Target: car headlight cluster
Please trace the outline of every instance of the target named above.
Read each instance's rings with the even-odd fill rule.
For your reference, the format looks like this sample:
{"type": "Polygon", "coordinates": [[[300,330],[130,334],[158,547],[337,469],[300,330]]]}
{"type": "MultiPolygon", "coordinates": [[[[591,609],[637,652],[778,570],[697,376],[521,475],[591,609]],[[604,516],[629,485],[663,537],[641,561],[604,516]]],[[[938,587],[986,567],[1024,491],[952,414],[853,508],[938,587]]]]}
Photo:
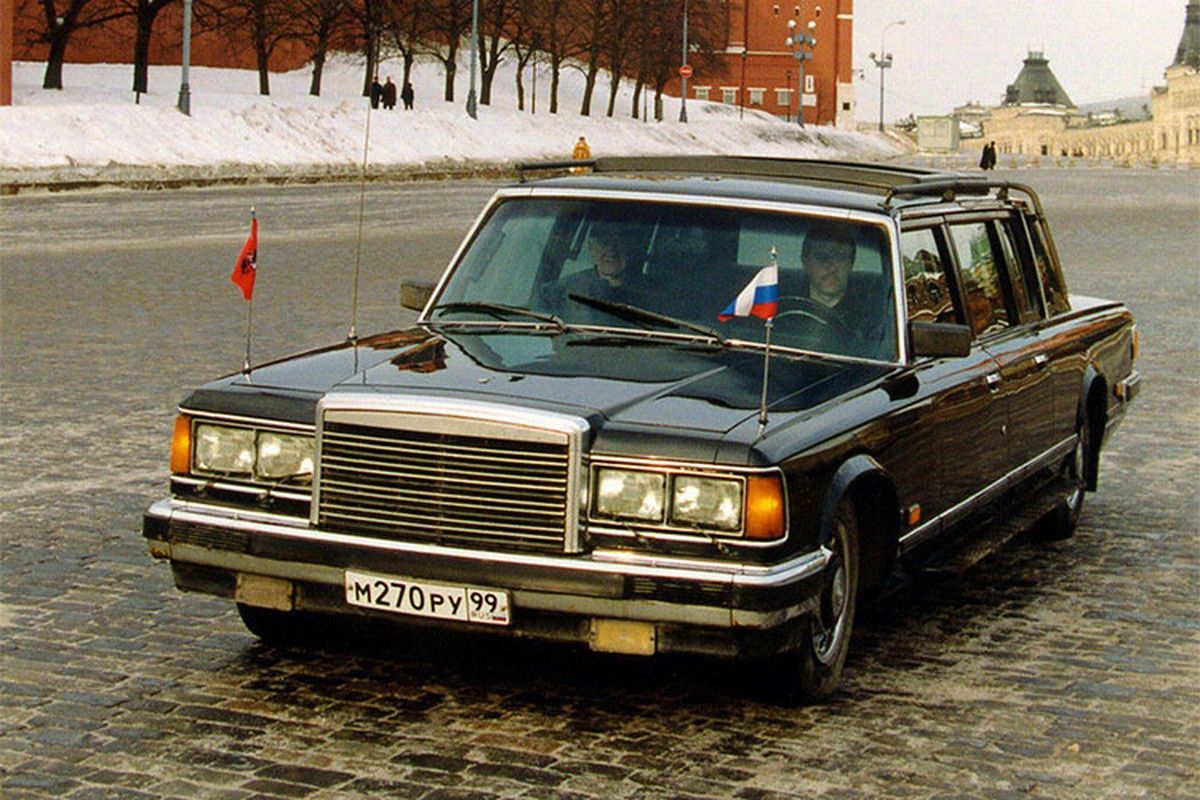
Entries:
{"type": "Polygon", "coordinates": [[[192,424],[185,416],[176,427],[172,464],[173,471],[255,479],[275,482],[287,480],[301,482],[312,480],[314,439],[310,436],[203,422],[192,424]]]}
{"type": "Polygon", "coordinates": [[[656,471],[599,466],[593,470],[591,513],[593,519],[618,521],[649,526],[693,530],[758,539],[771,539],[781,537],[784,531],[784,509],[782,485],[777,475],[727,475],[713,476],[688,472],[656,471]]]}

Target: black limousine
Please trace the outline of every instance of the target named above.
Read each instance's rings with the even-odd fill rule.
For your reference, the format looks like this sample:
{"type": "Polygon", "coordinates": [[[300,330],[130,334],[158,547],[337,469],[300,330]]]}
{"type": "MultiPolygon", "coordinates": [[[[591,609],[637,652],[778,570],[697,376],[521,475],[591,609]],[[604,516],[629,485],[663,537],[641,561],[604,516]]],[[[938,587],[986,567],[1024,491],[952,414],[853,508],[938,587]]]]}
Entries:
{"type": "Polygon", "coordinates": [[[143,530],[153,556],[169,560],[178,588],[233,598],[249,630],[266,639],[301,641],[329,614],[583,643],[598,651],[646,655],[681,652],[760,659],[783,698],[821,698],[837,689],[859,604],[903,566],[955,559],[1026,520],[1044,537],[1069,537],[1097,480],[1099,451],[1138,390],[1136,325],[1121,303],[1069,294],[1043,208],[1032,188],[1005,180],[890,165],[700,155],[522,165],[519,182],[497,191],[436,285],[405,285],[405,304],[421,312],[417,324],[251,367],[206,384],[181,401],[172,445],[170,496],[147,509],[143,530]]]}

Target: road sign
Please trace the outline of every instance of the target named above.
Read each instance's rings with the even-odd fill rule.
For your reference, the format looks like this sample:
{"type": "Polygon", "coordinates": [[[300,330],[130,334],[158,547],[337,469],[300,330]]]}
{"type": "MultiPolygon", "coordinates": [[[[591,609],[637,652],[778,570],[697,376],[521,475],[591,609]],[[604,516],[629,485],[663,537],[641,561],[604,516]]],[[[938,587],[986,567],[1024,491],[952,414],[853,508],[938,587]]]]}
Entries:
{"type": "Polygon", "coordinates": [[[679,69],[680,76],[684,78],[688,78],[692,76],[693,70],[690,64],[683,64],[679,69]]]}

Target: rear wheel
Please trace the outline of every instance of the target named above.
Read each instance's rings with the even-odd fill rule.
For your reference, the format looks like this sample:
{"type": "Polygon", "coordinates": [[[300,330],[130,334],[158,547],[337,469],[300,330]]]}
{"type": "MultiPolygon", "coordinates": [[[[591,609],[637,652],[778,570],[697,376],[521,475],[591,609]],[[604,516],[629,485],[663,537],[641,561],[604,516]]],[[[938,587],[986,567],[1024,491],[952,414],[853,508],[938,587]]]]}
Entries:
{"type": "Polygon", "coordinates": [[[829,539],[824,545],[831,553],[819,599],[818,608],[810,614],[805,626],[805,633],[797,647],[774,657],[773,676],[776,682],[776,694],[785,701],[815,701],[829,696],[837,689],[848,652],[856,611],[860,576],[858,518],[850,498],[843,498],[836,509],[829,539]]]}
{"type": "Polygon", "coordinates": [[[1067,491],[1054,508],[1041,521],[1038,527],[1041,538],[1048,541],[1055,541],[1070,538],[1076,530],[1083,508],[1087,482],[1087,471],[1092,455],[1092,443],[1090,420],[1085,416],[1079,426],[1075,448],[1067,460],[1063,470],[1063,477],[1067,487],[1067,491]]]}

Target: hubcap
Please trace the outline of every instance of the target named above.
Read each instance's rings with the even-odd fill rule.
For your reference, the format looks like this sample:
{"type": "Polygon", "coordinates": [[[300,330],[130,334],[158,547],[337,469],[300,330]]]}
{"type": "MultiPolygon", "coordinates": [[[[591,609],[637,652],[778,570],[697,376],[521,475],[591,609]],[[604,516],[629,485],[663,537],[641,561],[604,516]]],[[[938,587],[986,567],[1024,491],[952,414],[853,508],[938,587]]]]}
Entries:
{"type": "Polygon", "coordinates": [[[831,564],[832,573],[822,592],[818,612],[814,617],[813,636],[814,653],[822,663],[829,663],[837,652],[843,631],[849,588],[849,578],[847,571],[844,549],[844,527],[839,523],[835,529],[834,551],[831,564]]]}

